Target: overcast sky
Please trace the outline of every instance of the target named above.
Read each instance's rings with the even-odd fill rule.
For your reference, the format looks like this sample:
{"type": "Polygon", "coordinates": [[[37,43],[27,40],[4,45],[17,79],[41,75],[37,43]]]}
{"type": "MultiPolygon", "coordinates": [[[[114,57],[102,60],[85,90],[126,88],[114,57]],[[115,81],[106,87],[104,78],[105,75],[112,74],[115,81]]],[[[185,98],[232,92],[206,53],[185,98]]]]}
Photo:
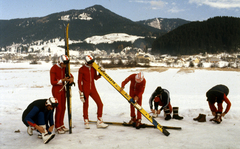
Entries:
{"type": "Polygon", "coordinates": [[[86,8],[97,4],[102,6],[119,15],[127,18],[133,21],[137,21],[155,18],[180,18],[191,21],[199,21],[206,20],[211,17],[220,16],[227,16],[240,17],[240,0],[0,0],[0,20],[6,20],[20,18],[39,17],[43,17],[50,14],[63,11],[67,11],[73,9],[81,10],[86,8]]]}

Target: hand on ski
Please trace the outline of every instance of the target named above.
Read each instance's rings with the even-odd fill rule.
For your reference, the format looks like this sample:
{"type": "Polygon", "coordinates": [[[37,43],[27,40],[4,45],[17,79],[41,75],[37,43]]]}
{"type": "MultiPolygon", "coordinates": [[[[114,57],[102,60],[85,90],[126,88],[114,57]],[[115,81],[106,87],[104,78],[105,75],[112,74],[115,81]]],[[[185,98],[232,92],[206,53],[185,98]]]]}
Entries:
{"type": "Polygon", "coordinates": [[[156,111],[153,109],[151,109],[151,112],[154,113],[156,111]]]}
{"type": "Polygon", "coordinates": [[[52,126],[50,126],[48,130],[49,132],[53,132],[54,126],[53,124],[52,126]]]}
{"type": "Polygon", "coordinates": [[[80,100],[84,103],[85,101],[83,92],[79,91],[80,96],[80,100]]]}
{"type": "Polygon", "coordinates": [[[66,78],[62,79],[63,83],[65,81],[70,83],[70,84],[74,81],[73,77],[64,77],[66,78]]]}
{"type": "Polygon", "coordinates": [[[36,125],[35,128],[41,133],[45,133],[45,129],[43,127],[36,125]]]}
{"type": "Polygon", "coordinates": [[[135,102],[138,102],[139,99],[136,95],[134,98],[135,102]]]}
{"type": "Polygon", "coordinates": [[[124,88],[125,87],[121,87],[120,90],[121,93],[122,91],[124,88]]]}

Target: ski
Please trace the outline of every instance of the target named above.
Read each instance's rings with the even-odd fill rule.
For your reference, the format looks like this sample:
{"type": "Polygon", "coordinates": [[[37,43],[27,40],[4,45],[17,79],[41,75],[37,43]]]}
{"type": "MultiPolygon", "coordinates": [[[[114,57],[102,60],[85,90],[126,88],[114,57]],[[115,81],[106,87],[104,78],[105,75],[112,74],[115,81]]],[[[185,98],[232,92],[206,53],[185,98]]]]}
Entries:
{"type": "Polygon", "coordinates": [[[131,104],[146,118],[157,128],[165,135],[167,136],[171,134],[162,126],[147,112],[137,103],[136,103],[132,97],[131,97],[123,90],[120,92],[121,87],[109,76],[108,76],[106,72],[102,70],[100,66],[94,62],[92,66],[95,69],[101,74],[99,75],[102,75],[113,87],[131,104]]]}
{"type": "MultiPolygon", "coordinates": [[[[130,127],[134,125],[130,124],[126,123],[128,122],[105,122],[104,120],[104,123],[112,125],[126,126],[130,126],[130,127]]],[[[153,125],[142,123],[141,129],[142,128],[157,128],[153,125]]],[[[163,128],[168,129],[172,129],[179,130],[183,129],[181,127],[167,126],[163,126],[163,128]]],[[[95,121],[89,120],[90,123],[95,123],[98,121],[95,121]]]]}
{"type": "MultiPolygon", "coordinates": [[[[72,110],[71,103],[71,86],[72,84],[67,83],[66,88],[66,96],[67,104],[68,114],[69,128],[69,132],[71,135],[72,131],[72,113],[71,108],[72,110]]],[[[68,38],[68,34],[69,22],[66,27],[65,34],[65,55],[67,55],[70,59],[69,55],[69,51],[68,38]]],[[[66,67],[65,71],[65,75],[66,77],[70,77],[70,62],[69,62],[66,67]]]]}

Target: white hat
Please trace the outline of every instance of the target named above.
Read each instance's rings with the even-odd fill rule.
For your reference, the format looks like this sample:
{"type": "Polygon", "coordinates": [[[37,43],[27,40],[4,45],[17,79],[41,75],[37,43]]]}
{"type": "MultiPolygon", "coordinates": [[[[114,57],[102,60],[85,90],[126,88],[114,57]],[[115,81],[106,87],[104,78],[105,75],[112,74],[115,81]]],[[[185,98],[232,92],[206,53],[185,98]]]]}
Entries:
{"type": "Polygon", "coordinates": [[[87,64],[92,64],[94,62],[94,58],[90,55],[86,55],[84,59],[87,64]]]}
{"type": "Polygon", "coordinates": [[[49,106],[57,107],[58,105],[58,100],[56,98],[52,97],[51,96],[48,100],[47,98],[46,105],[46,106],[51,105],[49,106]]]}
{"type": "Polygon", "coordinates": [[[60,65],[60,63],[68,64],[69,63],[69,59],[67,55],[61,55],[58,60],[60,65]]]}
{"type": "Polygon", "coordinates": [[[135,77],[135,81],[138,83],[142,82],[144,78],[144,76],[143,72],[139,72],[135,77]]]}

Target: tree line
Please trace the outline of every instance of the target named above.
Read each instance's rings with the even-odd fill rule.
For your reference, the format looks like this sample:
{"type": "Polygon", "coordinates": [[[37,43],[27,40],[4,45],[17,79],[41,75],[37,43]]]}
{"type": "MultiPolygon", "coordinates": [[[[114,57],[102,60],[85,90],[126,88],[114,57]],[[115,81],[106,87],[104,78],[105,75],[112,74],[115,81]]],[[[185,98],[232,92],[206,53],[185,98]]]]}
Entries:
{"type": "Polygon", "coordinates": [[[240,48],[240,18],[228,17],[214,17],[202,22],[197,21],[193,22],[183,25],[172,31],[158,38],[153,42],[152,47],[152,52],[159,54],[182,55],[190,55],[202,53],[206,52],[211,53],[227,52],[230,53],[239,52],[240,48]]]}

